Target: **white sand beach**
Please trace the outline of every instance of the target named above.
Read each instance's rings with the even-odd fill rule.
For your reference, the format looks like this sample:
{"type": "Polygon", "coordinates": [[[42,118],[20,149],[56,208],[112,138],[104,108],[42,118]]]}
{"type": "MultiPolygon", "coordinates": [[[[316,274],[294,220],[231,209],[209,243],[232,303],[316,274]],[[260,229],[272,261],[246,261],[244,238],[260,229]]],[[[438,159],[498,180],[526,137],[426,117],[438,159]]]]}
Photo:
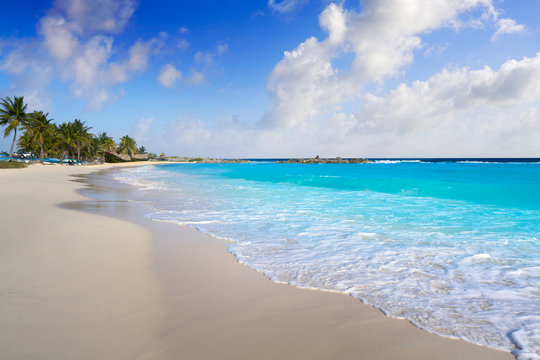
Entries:
{"type": "Polygon", "coordinates": [[[73,181],[72,175],[88,173],[114,165],[77,167],[36,165],[25,169],[0,170],[1,218],[0,258],[0,359],[513,359],[511,354],[427,333],[406,321],[386,317],[378,310],[346,295],[299,289],[271,282],[261,274],[237,263],[224,242],[202,234],[191,228],[182,228],[172,224],[153,223],[136,214],[117,218],[98,214],[68,209],[60,204],[85,201],[85,197],[76,192],[83,184],[73,181]]]}

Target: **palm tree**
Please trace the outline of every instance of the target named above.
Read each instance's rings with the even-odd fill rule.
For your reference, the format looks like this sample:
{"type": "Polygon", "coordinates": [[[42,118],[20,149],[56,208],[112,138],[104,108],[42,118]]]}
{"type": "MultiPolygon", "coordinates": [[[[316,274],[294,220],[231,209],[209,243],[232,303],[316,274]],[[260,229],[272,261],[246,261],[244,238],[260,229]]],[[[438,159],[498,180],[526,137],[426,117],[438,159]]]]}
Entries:
{"type": "Polygon", "coordinates": [[[124,135],[120,140],[119,148],[119,152],[122,154],[127,154],[130,156],[137,153],[136,141],[132,138],[127,135],[124,135]]]}
{"type": "Polygon", "coordinates": [[[25,152],[33,153],[37,153],[39,146],[37,145],[33,135],[32,132],[27,129],[26,131],[25,131],[18,137],[17,144],[18,151],[25,152]]]}
{"type": "Polygon", "coordinates": [[[77,160],[80,161],[80,157],[81,149],[90,145],[93,135],[88,132],[92,127],[85,126],[85,122],[78,119],[75,119],[72,124],[76,139],[76,143],[75,147],[77,151],[77,160]]]}
{"type": "Polygon", "coordinates": [[[138,154],[146,154],[146,148],[143,146],[142,146],[138,148],[137,151],[138,154]]]}
{"type": "Polygon", "coordinates": [[[111,152],[115,153],[116,151],[116,145],[114,140],[112,137],[108,136],[106,132],[102,132],[97,134],[97,136],[93,138],[93,145],[96,153],[101,155],[104,161],[105,159],[105,153],[107,152],[111,152]]]}
{"type": "Polygon", "coordinates": [[[27,116],[26,112],[27,106],[24,102],[24,97],[14,97],[13,100],[9,97],[2,99],[0,106],[0,125],[7,126],[4,132],[4,137],[8,137],[13,132],[14,134],[9,156],[11,161],[13,154],[13,150],[17,136],[17,130],[27,126],[27,116]]]}
{"type": "Polygon", "coordinates": [[[61,164],[66,154],[70,154],[72,150],[77,148],[77,144],[78,138],[76,132],[74,128],[73,123],[63,123],[58,127],[57,134],[57,141],[56,145],[60,148],[60,162],[61,164]]]}
{"type": "Polygon", "coordinates": [[[29,115],[29,126],[34,138],[40,146],[40,162],[43,163],[44,153],[44,143],[46,138],[52,136],[54,132],[53,119],[49,119],[47,118],[49,114],[47,112],[46,114],[41,111],[35,111],[29,115]]]}
{"type": "Polygon", "coordinates": [[[51,136],[47,136],[45,139],[44,144],[44,151],[48,156],[57,155],[59,156],[60,152],[60,148],[58,144],[59,128],[57,124],[53,123],[51,126],[52,132],[51,136]]]}
{"type": "Polygon", "coordinates": [[[97,140],[100,146],[103,151],[116,151],[116,145],[113,138],[109,136],[108,136],[106,132],[98,133],[97,140]]]}

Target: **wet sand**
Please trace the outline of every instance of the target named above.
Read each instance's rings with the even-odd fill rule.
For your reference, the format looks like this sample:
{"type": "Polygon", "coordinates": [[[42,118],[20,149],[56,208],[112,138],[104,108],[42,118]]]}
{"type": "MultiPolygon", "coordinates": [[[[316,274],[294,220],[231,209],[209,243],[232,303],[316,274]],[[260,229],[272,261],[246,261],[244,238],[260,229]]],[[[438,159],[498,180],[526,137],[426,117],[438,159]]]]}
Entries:
{"type": "Polygon", "coordinates": [[[136,196],[135,188],[109,180],[106,174],[94,175],[92,167],[35,166],[27,169],[0,171],[2,235],[0,246],[0,359],[344,359],[512,359],[511,354],[430,334],[415,327],[406,321],[388,318],[378,310],[346,295],[299,289],[271,282],[261,274],[238,263],[227,250],[227,243],[200,233],[193,229],[166,223],[153,222],[144,218],[145,207],[126,200],[136,196]],[[87,185],[73,174],[87,174],[94,185],[87,185]],[[99,198],[89,199],[81,194],[99,198]]]}

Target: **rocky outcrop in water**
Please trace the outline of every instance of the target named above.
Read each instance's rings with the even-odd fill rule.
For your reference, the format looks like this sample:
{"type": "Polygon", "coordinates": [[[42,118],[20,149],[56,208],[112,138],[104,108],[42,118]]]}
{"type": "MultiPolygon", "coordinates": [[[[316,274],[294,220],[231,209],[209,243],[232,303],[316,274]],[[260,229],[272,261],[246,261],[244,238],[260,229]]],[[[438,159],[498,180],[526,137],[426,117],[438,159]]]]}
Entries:
{"type": "Polygon", "coordinates": [[[249,160],[239,159],[218,159],[212,158],[190,157],[181,157],[171,156],[166,158],[166,160],[171,161],[177,162],[200,163],[247,163],[251,162],[249,160]]]}
{"type": "Polygon", "coordinates": [[[369,163],[369,160],[364,158],[343,158],[339,157],[333,158],[320,158],[318,155],[314,158],[292,158],[288,160],[282,161],[278,161],[278,163],[290,163],[313,164],[336,164],[349,163],[354,164],[369,163]]]}

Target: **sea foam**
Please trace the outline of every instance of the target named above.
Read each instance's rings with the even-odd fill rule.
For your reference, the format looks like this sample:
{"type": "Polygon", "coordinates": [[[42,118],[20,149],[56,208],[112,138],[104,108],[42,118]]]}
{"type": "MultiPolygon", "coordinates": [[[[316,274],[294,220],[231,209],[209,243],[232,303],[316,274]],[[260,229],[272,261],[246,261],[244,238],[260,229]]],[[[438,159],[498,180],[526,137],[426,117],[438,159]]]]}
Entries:
{"type": "Polygon", "coordinates": [[[142,185],[147,197],[152,199],[153,211],[147,215],[152,219],[193,226],[208,234],[231,240],[230,250],[240,262],[260,271],[273,280],[300,287],[347,293],[379,308],[390,316],[407,319],[416,325],[434,333],[513,352],[520,359],[540,359],[540,242],[540,194],[537,186],[540,181],[540,166],[531,164],[439,164],[401,163],[342,165],[242,164],[180,164],[120,170],[115,177],[121,181],[142,185]]]}

